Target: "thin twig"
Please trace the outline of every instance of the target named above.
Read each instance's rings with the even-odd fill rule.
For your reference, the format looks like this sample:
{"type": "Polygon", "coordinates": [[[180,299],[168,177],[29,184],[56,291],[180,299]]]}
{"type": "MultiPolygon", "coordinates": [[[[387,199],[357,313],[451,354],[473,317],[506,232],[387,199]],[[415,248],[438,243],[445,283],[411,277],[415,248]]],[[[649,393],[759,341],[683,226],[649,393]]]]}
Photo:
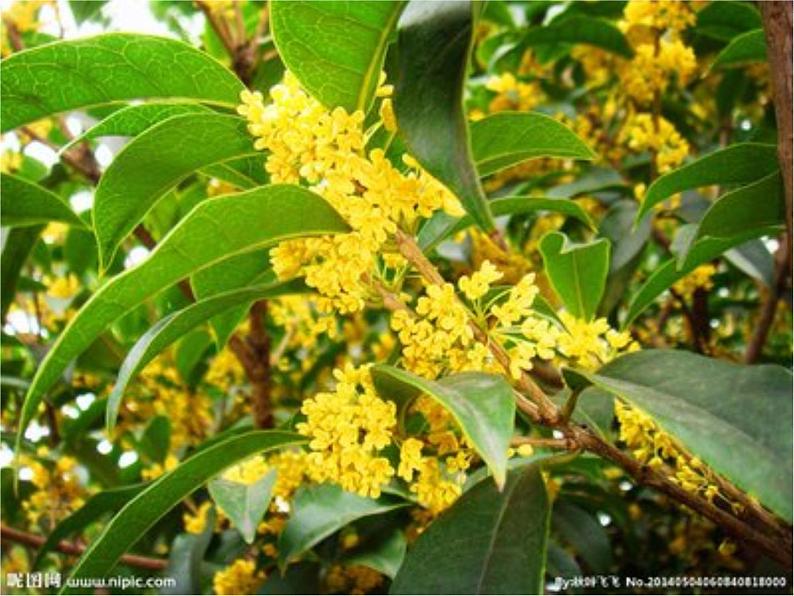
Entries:
{"type": "MultiPolygon", "coordinates": [[[[2,524],[0,527],[0,539],[27,545],[34,548],[40,548],[46,541],[45,537],[27,532],[2,524]]],[[[120,563],[134,567],[156,571],[160,571],[166,569],[168,564],[167,560],[136,555],[128,554],[123,554],[120,559],[120,563]]],[[[56,550],[65,554],[79,556],[88,548],[85,546],[65,541],[61,541],[55,547],[56,550]]]]}

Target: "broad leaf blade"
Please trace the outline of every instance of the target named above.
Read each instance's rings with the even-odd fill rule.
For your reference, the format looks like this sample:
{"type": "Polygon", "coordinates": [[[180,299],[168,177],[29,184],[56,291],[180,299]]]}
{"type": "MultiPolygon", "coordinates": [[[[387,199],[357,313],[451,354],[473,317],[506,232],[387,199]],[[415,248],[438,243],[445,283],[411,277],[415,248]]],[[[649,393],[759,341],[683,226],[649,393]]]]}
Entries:
{"type": "Polygon", "coordinates": [[[0,178],[0,220],[3,226],[26,226],[47,223],[51,221],[57,221],[85,229],[85,223],[74,213],[69,205],[57,195],[41,186],[19,177],[4,173],[0,178]]]}
{"type": "MultiPolygon", "coordinates": [[[[231,438],[201,451],[155,481],[124,507],[113,519],[103,532],[84,553],[70,574],[69,579],[105,577],[114,567],[121,556],[131,548],[144,533],[181,501],[215,475],[230,466],[254,454],[303,443],[305,439],[299,435],[275,431],[252,431],[231,438]]],[[[80,593],[80,589],[65,587],[60,591],[64,594],[80,593]]]]}
{"type": "Polygon", "coordinates": [[[257,528],[269,506],[272,494],[272,490],[276,480],[276,469],[271,469],[258,480],[251,484],[244,484],[219,477],[209,482],[208,489],[213,500],[229,519],[234,527],[240,532],[247,543],[250,544],[255,540],[257,528]]]}
{"type": "Polygon", "coordinates": [[[529,46],[553,45],[562,43],[583,44],[591,45],[630,59],[634,53],[622,32],[610,22],[604,19],[595,18],[591,16],[577,15],[559,19],[543,27],[530,28],[523,36],[522,42],[529,46]]]}
{"type": "Polygon", "coordinates": [[[383,65],[387,45],[404,5],[402,1],[365,2],[345,0],[326,1],[310,0],[274,0],[270,6],[274,41],[285,64],[310,94],[330,109],[340,106],[351,112],[358,110],[367,111],[372,102],[383,65]]]}
{"type": "Polygon", "coordinates": [[[789,371],[777,365],[743,366],[682,351],[668,350],[644,350],[620,357],[595,373],[575,371],[598,387],[615,394],[652,417],[667,432],[674,436],[694,455],[790,522],[792,518],[792,377],[789,371]]]}
{"type": "Polygon", "coordinates": [[[9,308],[14,299],[21,271],[40,235],[45,226],[42,225],[12,228],[7,232],[0,260],[0,291],[2,318],[3,322],[9,308]]]}
{"type": "Polygon", "coordinates": [[[227,69],[208,55],[183,42],[154,36],[122,33],[111,33],[88,38],[56,42],[14,54],[2,62],[0,69],[0,93],[3,98],[0,118],[4,132],[47,116],[75,109],[119,101],[146,98],[188,99],[232,107],[238,102],[238,95],[244,88],[241,82],[227,69]]]}
{"type": "Polygon", "coordinates": [[[44,394],[56,381],[71,361],[81,353],[114,321],[153,295],[202,268],[239,253],[265,247],[289,238],[346,231],[348,227],[323,199],[307,190],[292,185],[272,185],[233,195],[215,197],[200,204],[170,232],[144,262],[116,277],[94,294],[61,334],[37,371],[25,400],[19,425],[19,439],[36,412],[44,394]]]}
{"type": "Polygon", "coordinates": [[[589,147],[570,129],[555,119],[539,113],[529,112],[501,112],[486,117],[471,124],[471,140],[474,159],[480,176],[485,176],[530,159],[542,157],[553,157],[574,159],[591,160],[596,156],[589,147]]]}
{"type": "Polygon", "coordinates": [[[394,104],[399,130],[408,150],[428,172],[449,188],[460,200],[463,206],[481,228],[490,231],[495,226],[474,165],[463,104],[463,97],[471,44],[474,6],[470,1],[451,1],[411,2],[399,22],[394,104]]]}
{"type": "Polygon", "coordinates": [[[693,271],[696,267],[717,257],[729,250],[757,237],[764,234],[765,230],[751,230],[751,231],[727,238],[705,238],[693,244],[689,250],[683,263],[679,263],[675,257],[666,261],[657,268],[633,296],[629,305],[629,310],[623,325],[623,329],[631,324],[636,317],[652,304],[654,300],[677,281],[693,271]]]}
{"type": "Polygon", "coordinates": [[[480,373],[461,373],[436,381],[430,381],[406,371],[387,365],[378,365],[372,368],[372,375],[378,391],[387,398],[392,394],[414,396],[425,393],[450,412],[471,444],[492,471],[496,484],[501,487],[504,483],[507,466],[507,452],[514,428],[515,406],[510,385],[502,377],[480,373]]]}
{"type": "MultiPolygon", "coordinates": [[[[596,227],[587,212],[578,203],[564,199],[556,199],[537,197],[506,197],[493,200],[489,202],[491,210],[494,216],[500,216],[522,214],[538,211],[545,211],[559,213],[576,219],[592,229],[596,227]]],[[[421,229],[418,235],[418,241],[423,250],[427,251],[433,248],[440,242],[446,238],[473,225],[474,221],[471,216],[467,215],[459,219],[442,212],[436,212],[425,224],[421,229]]]]}
{"type": "Polygon", "coordinates": [[[93,216],[102,268],[107,268],[119,245],[164,194],[181,180],[201,167],[253,152],[253,145],[244,120],[234,116],[206,113],[175,116],[147,130],[124,147],[103,175],[97,188],[93,208],[93,216]]]}
{"type": "Polygon", "coordinates": [[[733,184],[748,184],[770,174],[779,168],[777,158],[777,148],[773,145],[754,143],[741,143],[713,152],[660,177],[651,184],[636,217],[638,221],[656,204],[681,191],[716,184],[724,185],[733,184]]]}
{"type": "Polygon", "coordinates": [[[596,312],[604,291],[610,260],[610,243],[605,237],[586,244],[574,244],[569,242],[568,237],[559,232],[550,232],[542,238],[539,248],[544,260],[545,270],[556,293],[570,313],[580,319],[590,320],[596,312]]]}
{"type": "Polygon", "coordinates": [[[760,28],[742,34],[732,39],[728,46],[720,52],[712,65],[712,68],[738,66],[756,62],[765,62],[767,58],[767,51],[764,30],[760,28]]]}
{"type": "Polygon", "coordinates": [[[405,561],[391,587],[391,594],[542,594],[549,520],[549,503],[539,464],[531,464],[511,471],[503,491],[499,492],[488,479],[484,479],[466,493],[422,534],[407,554],[405,561]]]}
{"type": "Polygon", "coordinates": [[[344,562],[349,565],[363,565],[375,570],[392,579],[396,576],[404,560],[407,544],[405,536],[401,528],[397,528],[375,544],[366,543],[362,550],[345,557],[344,562]]]}
{"type": "Polygon", "coordinates": [[[293,512],[278,540],[279,565],[283,568],[292,560],[311,548],[322,540],[355,520],[383,513],[406,506],[410,503],[387,496],[383,496],[378,499],[367,498],[345,491],[337,485],[328,484],[313,486],[304,486],[296,493],[292,504],[293,512]]]}
{"type": "Polygon", "coordinates": [[[728,41],[742,33],[762,27],[762,20],[758,9],[748,3],[742,2],[731,2],[727,3],[710,3],[697,12],[697,32],[719,40],[728,41]]]}
{"type": "Polygon", "coordinates": [[[185,308],[170,314],[151,327],[135,344],[129,351],[120,369],[107,403],[107,425],[109,433],[113,430],[123,396],[128,385],[147,364],[167,347],[196,327],[216,315],[242,304],[248,304],[256,300],[305,291],[306,287],[300,279],[287,282],[256,286],[229,291],[195,303],[185,308]]]}
{"type": "Polygon", "coordinates": [[[62,148],[60,153],[67,151],[72,147],[81,142],[107,136],[114,136],[131,137],[136,136],[152,126],[173,116],[191,113],[210,113],[210,109],[200,104],[194,103],[149,102],[144,104],[127,106],[116,111],[84,132],[62,148]]]}

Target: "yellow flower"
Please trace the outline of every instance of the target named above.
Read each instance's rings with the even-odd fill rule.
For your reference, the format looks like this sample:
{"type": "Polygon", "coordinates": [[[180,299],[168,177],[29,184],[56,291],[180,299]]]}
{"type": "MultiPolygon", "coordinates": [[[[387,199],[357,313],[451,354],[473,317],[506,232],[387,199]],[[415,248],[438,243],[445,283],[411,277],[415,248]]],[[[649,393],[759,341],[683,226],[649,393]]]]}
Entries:
{"type": "Polygon", "coordinates": [[[333,392],[319,393],[304,402],[301,411],[308,418],[296,427],[301,434],[311,438],[309,445],[311,452],[307,456],[307,474],[317,482],[331,481],[338,484],[346,490],[374,498],[380,495],[382,486],[395,474],[387,458],[379,455],[380,450],[390,444],[393,430],[396,424],[396,408],[393,402],[382,401],[378,396],[371,379],[368,366],[357,368],[349,365],[333,372],[338,384],[333,392]]]}
{"type": "Polygon", "coordinates": [[[216,595],[232,595],[253,594],[257,588],[265,578],[264,574],[256,571],[256,567],[254,562],[249,560],[239,559],[215,574],[213,578],[213,588],[216,595]]]}
{"type": "Polygon", "coordinates": [[[421,453],[423,444],[420,440],[413,438],[408,438],[402,444],[400,452],[400,461],[398,469],[398,476],[409,482],[413,479],[414,472],[420,468],[422,458],[421,453]]]}
{"type": "Polygon", "coordinates": [[[188,512],[183,515],[183,523],[186,532],[194,534],[200,534],[205,530],[207,521],[207,516],[212,506],[211,501],[206,501],[201,504],[194,514],[188,512]]]}
{"type": "Polygon", "coordinates": [[[458,287],[468,299],[473,301],[485,296],[490,289],[492,283],[502,278],[503,275],[490,261],[486,260],[482,262],[479,270],[473,273],[471,277],[467,276],[462,276],[458,281],[458,287]]]}

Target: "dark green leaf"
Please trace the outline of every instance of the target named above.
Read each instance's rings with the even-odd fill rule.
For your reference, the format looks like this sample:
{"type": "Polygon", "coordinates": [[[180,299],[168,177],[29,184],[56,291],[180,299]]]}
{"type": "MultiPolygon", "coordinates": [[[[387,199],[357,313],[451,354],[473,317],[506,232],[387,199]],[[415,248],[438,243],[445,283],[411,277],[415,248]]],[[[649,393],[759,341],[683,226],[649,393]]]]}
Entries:
{"type": "Polygon", "coordinates": [[[206,515],[205,528],[200,534],[184,533],[177,535],[172,544],[169,555],[169,562],[164,575],[175,580],[175,585],[168,586],[161,589],[161,594],[179,595],[184,594],[197,594],[201,592],[200,579],[201,564],[208,546],[212,539],[215,527],[215,509],[210,509],[206,515]]]}
{"type": "Polygon", "coordinates": [[[507,452],[514,428],[515,406],[511,387],[503,377],[481,373],[461,373],[436,381],[431,381],[392,366],[378,365],[372,368],[372,376],[379,393],[388,398],[392,395],[407,396],[428,395],[450,412],[471,444],[491,470],[497,485],[503,487],[507,466],[507,452]]]}
{"type": "MultiPolygon", "coordinates": [[[[705,213],[692,237],[693,242],[703,237],[720,238],[724,239],[744,233],[756,232],[758,236],[775,233],[784,224],[785,214],[785,204],[781,177],[779,171],[774,173],[756,182],[727,193],[717,199],[705,213]]],[[[686,252],[679,256],[680,263],[686,258],[686,252]]]]}
{"type": "Polygon", "coordinates": [[[187,114],[174,116],[143,132],[122,149],[102,177],[96,191],[93,209],[93,218],[99,249],[100,263],[106,269],[119,245],[164,194],[181,180],[199,168],[253,151],[253,145],[244,120],[232,115],[208,114],[187,114]]]}
{"type": "MultiPolygon", "coordinates": [[[[545,211],[563,214],[577,219],[592,229],[594,225],[590,217],[578,203],[562,199],[553,199],[537,197],[507,197],[490,201],[491,210],[494,216],[512,215],[530,213],[536,211],[545,211]]],[[[418,241],[423,250],[427,251],[433,248],[444,239],[471,226],[474,222],[471,216],[467,215],[459,219],[442,212],[436,212],[422,227],[418,236],[418,241]]]]}
{"type": "Polygon", "coordinates": [[[214,502],[230,520],[232,524],[241,534],[247,543],[251,544],[256,536],[257,528],[269,506],[272,494],[272,490],[276,480],[276,469],[271,469],[258,480],[251,484],[245,484],[228,480],[222,477],[215,478],[209,482],[208,488],[214,502]]]}
{"type": "Polygon", "coordinates": [[[552,157],[591,160],[596,156],[592,151],[578,136],[562,123],[546,115],[533,112],[501,112],[486,117],[471,124],[471,142],[474,159],[480,176],[485,176],[530,159],[542,157],[552,157]]]}
{"type": "Polygon", "coordinates": [[[581,15],[576,15],[559,19],[546,26],[530,28],[524,35],[523,40],[524,44],[531,46],[548,45],[555,45],[565,43],[591,45],[627,58],[632,56],[633,52],[624,35],[617,27],[607,20],[581,15]]]}
{"type": "Polygon", "coordinates": [[[108,431],[112,432],[126,387],[145,366],[168,346],[192,329],[218,314],[242,304],[249,304],[259,299],[269,298],[304,291],[306,287],[300,279],[287,282],[256,286],[225,292],[197,302],[185,308],[170,314],[159,321],[142,336],[129,351],[119,371],[107,404],[107,421],[108,431]]]}
{"type": "Polygon", "coordinates": [[[697,31],[710,37],[721,40],[727,41],[744,32],[762,27],[762,22],[759,10],[747,2],[728,2],[710,3],[697,12],[697,31]]]}
{"type": "Polygon", "coordinates": [[[611,392],[652,417],[662,429],[677,438],[684,447],[711,467],[790,522],[792,518],[792,375],[786,368],[774,365],[743,366],[682,351],[668,350],[645,350],[619,357],[595,373],[575,371],[598,387],[611,392]]]}
{"type": "Polygon", "coordinates": [[[198,270],[231,256],[270,245],[288,238],[345,231],[349,228],[323,199],[307,190],[292,185],[272,185],[237,194],[213,198],[200,204],[173,229],[144,262],[116,277],[92,296],[60,335],[37,371],[26,398],[19,424],[20,438],[35,413],[44,394],[55,382],[71,361],[90,345],[111,323],[140,304],[146,299],[198,270]]]}
{"type": "Polygon", "coordinates": [[[60,41],[13,54],[0,65],[2,105],[0,112],[3,132],[57,113],[124,100],[151,98],[188,99],[232,107],[236,105],[243,85],[231,72],[206,54],[185,43],[170,39],[144,35],[121,33],[111,33],[89,38],[60,41]]]}
{"type": "MultiPolygon", "coordinates": [[[[101,534],[88,548],[72,570],[69,579],[104,577],[112,571],[121,556],[131,548],[144,533],[181,501],[215,475],[230,466],[253,455],[291,445],[301,444],[306,440],[299,435],[275,431],[254,431],[235,436],[201,451],[155,481],[123,507],[101,534]]],[[[65,586],[60,593],[81,593],[81,589],[65,586]]]]}
{"type": "Polygon", "coordinates": [[[403,1],[367,2],[345,0],[330,2],[311,0],[291,1],[277,0],[271,3],[271,18],[274,38],[282,60],[309,93],[329,108],[340,106],[351,112],[358,110],[367,111],[374,95],[383,65],[387,45],[404,5],[403,1]]]}
{"type": "Polygon", "coordinates": [[[391,594],[542,594],[549,518],[549,505],[546,490],[538,464],[531,465],[510,471],[506,485],[501,492],[486,478],[467,492],[423,533],[408,552],[405,561],[391,587],[391,594]]]}
{"type": "Polygon", "coordinates": [[[372,499],[348,492],[333,484],[324,484],[315,486],[304,486],[297,491],[292,504],[293,512],[278,540],[279,565],[283,568],[296,557],[308,550],[325,538],[349,524],[361,518],[376,515],[407,506],[407,502],[388,496],[383,496],[378,499],[372,499]]]}
{"type": "Polygon", "coordinates": [[[4,241],[0,263],[0,296],[2,300],[2,320],[4,321],[9,308],[14,299],[17,285],[21,271],[39,237],[44,225],[15,228],[4,230],[4,241]]]}
{"type": "Polygon", "coordinates": [[[774,145],[754,143],[739,143],[711,153],[662,176],[653,182],[649,188],[637,216],[638,221],[656,204],[681,191],[711,185],[748,184],[770,174],[778,169],[777,150],[774,145]]]}
{"type": "Polygon", "coordinates": [[[470,1],[453,1],[449,2],[411,2],[399,22],[394,104],[399,130],[409,152],[431,174],[450,189],[460,200],[463,206],[479,226],[488,231],[494,228],[493,219],[483,192],[473,160],[463,103],[463,96],[471,46],[474,7],[470,1]]]}
{"type": "Polygon", "coordinates": [[[69,205],[57,195],[42,187],[24,179],[8,174],[3,174],[0,178],[0,220],[3,226],[26,226],[47,223],[51,221],[58,221],[82,228],[86,227],[84,222],[74,213],[69,205]]]}
{"type": "Polygon", "coordinates": [[[677,281],[693,271],[696,267],[713,259],[727,251],[757,237],[759,231],[755,230],[725,239],[713,238],[705,238],[693,244],[687,253],[686,259],[682,264],[678,263],[676,258],[671,258],[659,266],[634,295],[629,305],[629,310],[623,325],[624,329],[661,294],[677,281]]]}
{"type": "Polygon", "coordinates": [[[562,232],[550,232],[542,238],[539,248],[544,260],[545,271],[556,293],[570,313],[580,319],[590,320],[594,315],[602,297],[609,268],[610,244],[607,239],[602,238],[586,244],[572,244],[562,232]]]}
{"type": "Polygon", "coordinates": [[[576,506],[564,501],[559,501],[554,505],[552,517],[552,526],[576,552],[587,565],[590,572],[597,574],[604,574],[608,573],[613,561],[610,540],[604,528],[592,514],[576,506]]]}
{"type": "Polygon", "coordinates": [[[349,565],[363,565],[375,570],[392,579],[395,577],[403,561],[407,545],[405,536],[402,529],[397,528],[375,544],[366,544],[361,552],[345,557],[344,562],[349,565]]]}
{"type": "Polygon", "coordinates": [[[711,68],[738,66],[756,62],[765,62],[767,58],[767,51],[764,30],[760,28],[742,34],[732,39],[726,48],[719,53],[711,68]]]}

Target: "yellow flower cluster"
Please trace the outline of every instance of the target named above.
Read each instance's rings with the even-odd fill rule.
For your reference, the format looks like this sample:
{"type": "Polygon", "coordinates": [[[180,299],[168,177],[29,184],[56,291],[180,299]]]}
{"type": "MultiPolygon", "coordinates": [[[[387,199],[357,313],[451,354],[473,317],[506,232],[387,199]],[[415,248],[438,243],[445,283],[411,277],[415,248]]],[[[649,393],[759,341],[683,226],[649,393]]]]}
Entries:
{"type": "Polygon", "coordinates": [[[489,104],[489,112],[493,113],[503,111],[530,111],[543,100],[544,96],[537,81],[525,82],[519,81],[511,72],[505,72],[500,75],[493,75],[486,83],[486,89],[497,94],[489,104]]]}
{"type": "MultiPolygon", "coordinates": [[[[325,335],[332,340],[338,336],[338,327],[336,318],[333,314],[320,312],[312,300],[308,299],[304,296],[287,296],[269,301],[269,312],[275,324],[283,328],[285,335],[285,342],[284,349],[310,349],[316,346],[319,338],[325,335]]],[[[312,364],[311,360],[304,359],[304,369],[312,364]]]]}
{"type": "Polygon", "coordinates": [[[716,272],[716,268],[712,263],[707,263],[699,266],[686,276],[674,283],[672,287],[675,293],[685,299],[691,299],[693,295],[699,288],[709,292],[713,287],[713,282],[712,277],[716,272]]]}
{"type": "Polygon", "coordinates": [[[328,593],[333,593],[352,594],[356,595],[369,593],[380,587],[384,581],[384,576],[371,568],[361,565],[337,565],[331,566],[325,578],[325,587],[328,593]]]}
{"type": "Polygon", "coordinates": [[[648,113],[639,113],[629,120],[622,133],[627,140],[630,149],[639,152],[648,150],[654,152],[657,171],[662,174],[673,169],[683,163],[689,153],[689,143],[681,136],[670,122],[661,116],[655,117],[648,113]]]}
{"type": "Polygon", "coordinates": [[[686,83],[695,72],[697,65],[693,50],[683,44],[679,37],[681,30],[694,23],[695,15],[687,2],[675,0],[665,0],[653,2],[642,0],[631,0],[624,10],[624,19],[618,24],[626,35],[634,49],[634,57],[629,61],[624,61],[619,69],[623,91],[637,103],[646,105],[652,102],[657,94],[662,92],[666,89],[672,75],[676,75],[681,83],[686,83]]]}
{"type": "MultiPolygon", "coordinates": [[[[56,460],[50,469],[38,460],[23,457],[21,462],[31,470],[31,483],[36,489],[23,503],[23,507],[29,522],[47,532],[51,531],[57,522],[61,520],[83,505],[86,491],[81,483],[77,473],[77,462],[73,457],[61,456],[56,460]]],[[[38,453],[42,458],[49,453],[46,448],[40,448],[38,453]]]]}
{"type": "Polygon", "coordinates": [[[369,366],[355,367],[348,365],[343,369],[334,370],[334,376],[337,382],[334,391],[319,393],[303,403],[301,411],[308,418],[296,426],[299,433],[311,438],[309,446],[311,451],[306,457],[308,476],[316,482],[335,482],[348,491],[375,498],[380,495],[382,487],[395,473],[387,458],[380,455],[380,451],[391,443],[393,430],[396,425],[396,408],[393,402],[381,400],[376,393],[369,371],[369,366]]]}
{"type": "Polygon", "coordinates": [[[200,534],[205,530],[207,521],[207,516],[212,507],[212,502],[208,500],[202,503],[194,513],[185,513],[183,516],[183,524],[186,532],[194,534],[200,534]]]}
{"type": "Polygon", "coordinates": [[[243,559],[237,559],[232,564],[216,573],[213,578],[213,587],[214,593],[220,596],[231,595],[235,595],[254,594],[258,587],[265,578],[263,573],[257,571],[254,561],[243,559]]]}
{"type": "Polygon", "coordinates": [[[669,479],[679,484],[683,489],[695,494],[700,494],[710,501],[721,494],[714,481],[713,474],[698,458],[692,457],[669,435],[662,430],[653,419],[638,409],[615,399],[615,412],[620,425],[619,437],[632,452],[635,458],[651,467],[658,468],[668,465],[672,470],[669,479]]]}
{"type": "Polygon", "coordinates": [[[11,24],[21,33],[37,30],[40,24],[38,20],[38,14],[42,7],[46,5],[53,4],[53,0],[17,0],[10,5],[10,7],[2,12],[2,17],[3,21],[11,24]]]}
{"type": "Polygon", "coordinates": [[[282,84],[274,86],[269,93],[274,102],[266,106],[262,94],[245,91],[241,94],[242,104],[237,110],[248,119],[250,132],[256,139],[255,148],[269,150],[265,166],[273,182],[299,183],[303,181],[313,190],[324,197],[349,224],[352,231],[346,234],[288,241],[282,243],[270,252],[274,268],[282,280],[301,274],[326,300],[317,302],[321,308],[350,312],[361,310],[370,294],[368,278],[386,241],[398,226],[413,226],[418,218],[426,218],[439,208],[457,216],[463,213],[460,203],[444,186],[419,168],[417,163],[406,155],[402,157],[411,170],[406,174],[395,168],[379,148],[365,156],[364,114],[360,110],[349,115],[341,106],[329,111],[303,91],[294,77],[288,72],[282,84]]]}
{"type": "Polygon", "coordinates": [[[621,354],[638,350],[639,346],[627,332],[618,332],[611,328],[605,318],[600,318],[589,322],[574,317],[566,311],[560,311],[559,316],[565,328],[557,338],[557,349],[570,363],[578,367],[590,370],[594,370],[621,354]]]}
{"type": "Polygon", "coordinates": [[[303,452],[295,451],[282,451],[269,456],[256,455],[226,470],[222,475],[224,479],[241,484],[250,485],[257,482],[272,469],[276,469],[276,480],[272,492],[273,496],[288,500],[303,481],[306,468],[306,456],[303,452]]]}
{"type": "Polygon", "coordinates": [[[10,174],[14,173],[20,169],[22,165],[22,154],[11,150],[6,150],[0,154],[0,173],[6,174],[10,174]]]}

